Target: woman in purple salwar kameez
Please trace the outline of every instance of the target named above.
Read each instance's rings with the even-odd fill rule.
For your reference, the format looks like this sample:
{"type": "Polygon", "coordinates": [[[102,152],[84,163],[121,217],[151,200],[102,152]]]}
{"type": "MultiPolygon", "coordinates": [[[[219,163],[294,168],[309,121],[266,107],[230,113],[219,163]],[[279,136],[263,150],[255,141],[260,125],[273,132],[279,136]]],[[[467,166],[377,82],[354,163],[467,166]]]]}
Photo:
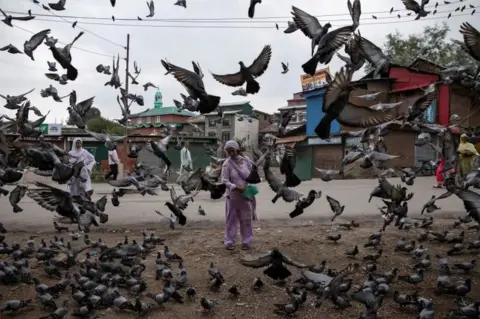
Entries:
{"type": "Polygon", "coordinates": [[[242,239],[242,249],[249,250],[253,237],[252,221],[257,219],[255,213],[256,203],[255,198],[249,200],[241,194],[249,184],[245,181],[248,177],[252,168],[252,164],[250,160],[245,157],[238,154],[239,146],[236,141],[230,140],[225,145],[225,150],[228,155],[228,159],[223,163],[222,170],[222,181],[226,186],[226,223],[224,241],[226,248],[230,250],[234,250],[237,233],[238,223],[240,226],[240,232],[242,239]]]}

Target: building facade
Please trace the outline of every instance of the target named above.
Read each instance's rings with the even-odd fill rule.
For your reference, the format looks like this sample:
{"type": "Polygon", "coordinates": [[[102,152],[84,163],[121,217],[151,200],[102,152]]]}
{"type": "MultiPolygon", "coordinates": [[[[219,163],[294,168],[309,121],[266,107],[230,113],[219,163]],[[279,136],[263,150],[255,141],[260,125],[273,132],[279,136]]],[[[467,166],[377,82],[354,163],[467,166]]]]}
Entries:
{"type": "Polygon", "coordinates": [[[174,128],[178,131],[186,130],[188,131],[192,131],[191,125],[186,125],[186,121],[191,117],[196,115],[195,113],[184,110],[180,110],[174,106],[164,106],[162,93],[159,89],[155,94],[154,107],[143,112],[133,114],[129,122],[129,127],[132,129],[129,134],[154,135],[161,134],[164,127],[174,128]]]}

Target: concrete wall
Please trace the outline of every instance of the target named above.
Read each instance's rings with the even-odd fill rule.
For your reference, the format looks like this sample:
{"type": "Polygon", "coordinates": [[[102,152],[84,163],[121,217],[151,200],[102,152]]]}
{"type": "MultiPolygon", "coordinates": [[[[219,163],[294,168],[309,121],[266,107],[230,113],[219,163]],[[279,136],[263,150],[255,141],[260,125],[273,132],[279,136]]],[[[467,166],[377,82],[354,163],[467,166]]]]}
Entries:
{"type": "Polygon", "coordinates": [[[234,122],[234,131],[233,138],[237,139],[241,139],[246,138],[246,145],[245,145],[247,149],[251,149],[253,147],[258,147],[259,123],[259,121],[255,119],[251,119],[251,122],[245,119],[242,121],[237,121],[238,116],[234,122]]]}

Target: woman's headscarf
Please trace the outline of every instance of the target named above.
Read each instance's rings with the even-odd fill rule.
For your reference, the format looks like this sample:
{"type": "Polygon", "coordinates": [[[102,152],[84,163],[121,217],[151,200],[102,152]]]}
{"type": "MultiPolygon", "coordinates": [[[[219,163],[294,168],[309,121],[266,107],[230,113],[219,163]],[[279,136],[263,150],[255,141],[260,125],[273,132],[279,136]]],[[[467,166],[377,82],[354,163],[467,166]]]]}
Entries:
{"type": "Polygon", "coordinates": [[[78,149],[77,150],[76,145],[78,141],[82,142],[82,147],[83,145],[83,141],[80,137],[76,137],[76,139],[75,137],[72,143],[71,150],[71,151],[75,152],[79,152],[83,149],[82,148],[78,149]]]}
{"type": "Polygon", "coordinates": [[[462,134],[460,138],[460,143],[458,148],[458,152],[462,153],[467,152],[469,152],[473,154],[478,156],[479,154],[474,145],[471,143],[467,141],[468,137],[466,134],[462,134]]]}
{"type": "Polygon", "coordinates": [[[230,140],[226,142],[224,147],[225,151],[228,149],[232,149],[239,150],[240,148],[238,144],[235,140],[230,140]]]}

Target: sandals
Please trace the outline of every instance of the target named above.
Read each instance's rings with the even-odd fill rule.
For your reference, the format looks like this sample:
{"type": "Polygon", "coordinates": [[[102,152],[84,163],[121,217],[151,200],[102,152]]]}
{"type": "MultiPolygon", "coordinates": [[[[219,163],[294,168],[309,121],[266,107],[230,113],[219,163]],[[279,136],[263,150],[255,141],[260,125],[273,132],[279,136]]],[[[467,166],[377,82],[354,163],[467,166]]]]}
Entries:
{"type": "Polygon", "coordinates": [[[231,244],[225,246],[226,250],[234,250],[235,248],[235,246],[231,244]]]}
{"type": "Polygon", "coordinates": [[[251,247],[249,246],[251,245],[245,244],[242,245],[242,250],[250,250],[251,247]]]}

